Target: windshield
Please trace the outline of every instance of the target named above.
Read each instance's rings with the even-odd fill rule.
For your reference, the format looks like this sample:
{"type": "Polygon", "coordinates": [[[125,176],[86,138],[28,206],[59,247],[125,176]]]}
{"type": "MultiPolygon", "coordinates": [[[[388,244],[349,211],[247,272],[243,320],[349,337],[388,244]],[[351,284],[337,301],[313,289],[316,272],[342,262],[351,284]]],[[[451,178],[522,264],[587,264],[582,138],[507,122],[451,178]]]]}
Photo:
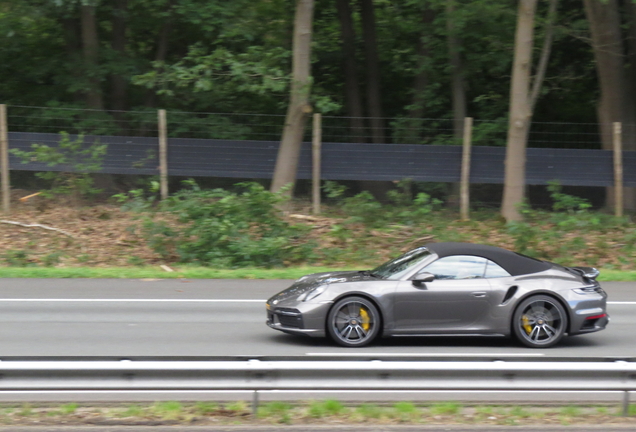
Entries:
{"type": "Polygon", "coordinates": [[[397,280],[407,273],[413,268],[419,264],[432,254],[424,247],[420,247],[406,253],[401,256],[383,264],[372,270],[371,273],[386,279],[397,280]]]}

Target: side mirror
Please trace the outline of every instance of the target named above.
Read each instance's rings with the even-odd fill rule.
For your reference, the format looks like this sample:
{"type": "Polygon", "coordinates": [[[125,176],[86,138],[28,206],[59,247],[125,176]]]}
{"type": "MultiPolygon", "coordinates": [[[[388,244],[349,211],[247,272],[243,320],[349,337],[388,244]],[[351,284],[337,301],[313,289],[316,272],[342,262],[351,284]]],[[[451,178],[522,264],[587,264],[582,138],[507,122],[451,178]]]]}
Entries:
{"type": "Polygon", "coordinates": [[[431,282],[435,280],[435,275],[432,274],[427,272],[423,272],[416,275],[414,279],[412,280],[412,284],[417,287],[421,287],[426,283],[431,282]]]}

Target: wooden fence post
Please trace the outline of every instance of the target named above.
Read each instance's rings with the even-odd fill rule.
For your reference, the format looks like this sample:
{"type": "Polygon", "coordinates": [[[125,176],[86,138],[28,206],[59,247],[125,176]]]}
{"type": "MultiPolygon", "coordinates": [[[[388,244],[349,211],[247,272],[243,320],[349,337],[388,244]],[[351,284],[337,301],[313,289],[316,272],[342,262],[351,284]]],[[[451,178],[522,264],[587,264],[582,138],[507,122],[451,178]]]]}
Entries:
{"type": "Polygon", "coordinates": [[[10,194],[9,165],[8,142],[8,133],[7,112],[5,104],[0,104],[0,188],[2,192],[2,206],[3,212],[8,214],[10,211],[10,194]]]}
{"type": "Polygon", "coordinates": [[[470,177],[471,149],[471,142],[473,118],[467,116],[464,121],[463,149],[461,171],[460,194],[460,214],[462,220],[469,220],[469,215],[470,195],[469,197],[470,183],[469,181],[470,177]]]}
{"type": "Polygon", "coordinates": [[[620,122],[613,122],[613,139],[614,173],[615,205],[615,217],[623,217],[623,172],[622,149],[622,128],[620,122]]]}
{"type": "Polygon", "coordinates": [[[160,109],[158,112],[158,121],[159,143],[160,181],[160,189],[161,199],[166,199],[168,196],[168,174],[167,151],[167,133],[166,110],[160,109]]]}
{"type": "Polygon", "coordinates": [[[321,147],[322,141],[321,118],[321,114],[316,112],[313,116],[313,129],[312,152],[312,192],[313,214],[320,214],[321,210],[321,197],[320,193],[321,173],[321,147]]]}

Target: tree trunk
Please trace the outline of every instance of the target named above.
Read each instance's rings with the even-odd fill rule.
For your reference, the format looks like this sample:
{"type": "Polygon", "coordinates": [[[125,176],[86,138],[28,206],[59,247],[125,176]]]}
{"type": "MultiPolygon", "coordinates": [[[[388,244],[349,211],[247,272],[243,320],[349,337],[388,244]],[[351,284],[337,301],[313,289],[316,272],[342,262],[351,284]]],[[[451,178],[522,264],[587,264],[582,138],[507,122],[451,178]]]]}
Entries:
{"type": "Polygon", "coordinates": [[[88,78],[88,89],[86,93],[86,103],[89,108],[102,110],[104,108],[101,87],[101,82],[99,74],[99,66],[98,62],[99,50],[99,41],[97,31],[97,26],[95,14],[96,10],[95,6],[87,5],[81,5],[82,44],[85,67],[88,78]]]}
{"type": "Polygon", "coordinates": [[[375,25],[375,17],[373,4],[373,0],[359,0],[361,12],[367,71],[367,102],[372,132],[372,139],[374,143],[385,143],[384,122],[381,98],[379,60],[378,56],[375,25]]]}
{"type": "MultiPolygon", "coordinates": [[[[628,2],[625,5],[629,31],[627,41],[627,58],[628,66],[626,72],[627,72],[625,98],[626,111],[623,117],[623,147],[625,151],[632,151],[636,150],[636,3],[628,2]]],[[[624,208],[632,212],[636,211],[636,188],[627,186],[624,190],[624,208]]]]}
{"type": "Polygon", "coordinates": [[[465,85],[463,73],[463,65],[461,55],[461,41],[457,34],[454,24],[454,20],[455,0],[447,0],[446,6],[447,18],[446,22],[447,26],[448,37],[447,41],[448,45],[451,70],[452,103],[453,111],[453,129],[455,141],[461,143],[463,136],[464,119],[467,115],[467,109],[465,85]]]}
{"type": "Polygon", "coordinates": [[[531,116],[529,97],[534,28],[534,17],[538,0],[519,0],[518,14],[512,75],[508,134],[505,166],[504,191],[501,212],[506,221],[517,221],[522,219],[518,207],[523,202],[525,195],[525,180],[526,138],[531,116]]]}
{"type": "MultiPolygon", "coordinates": [[[[126,55],[125,51],[126,47],[126,29],[127,25],[126,18],[128,0],[116,0],[114,3],[112,26],[112,39],[111,44],[112,48],[118,55],[119,59],[124,59],[126,55]]],[[[116,72],[111,77],[111,106],[113,110],[124,111],[127,106],[127,78],[121,73],[116,72]]],[[[116,112],[115,117],[119,116],[116,112]]]]}
{"type": "MultiPolygon", "coordinates": [[[[173,11],[175,0],[169,1],[167,6],[168,12],[159,33],[157,43],[157,47],[154,61],[162,63],[166,61],[169,44],[169,39],[173,25],[173,11]]],[[[148,89],[145,98],[144,106],[155,108],[157,104],[156,91],[153,89],[148,89]]]]}
{"type": "MultiPolygon", "coordinates": [[[[417,51],[418,55],[417,64],[417,73],[414,80],[413,87],[413,93],[412,106],[409,113],[409,117],[416,119],[421,119],[424,115],[424,93],[428,85],[429,80],[426,66],[430,55],[429,45],[427,36],[428,32],[423,31],[417,41],[417,51]]],[[[427,8],[422,12],[422,25],[424,29],[430,29],[435,18],[435,14],[432,10],[427,8]]]]}
{"type": "MultiPolygon", "coordinates": [[[[80,68],[78,66],[82,64],[81,60],[80,27],[80,22],[77,16],[69,16],[62,18],[61,22],[64,30],[64,36],[66,51],[67,54],[69,73],[72,77],[74,82],[82,80],[80,68]]],[[[83,94],[80,91],[76,90],[72,92],[73,102],[79,105],[83,103],[85,99],[83,94]]]]}
{"type": "MultiPolygon", "coordinates": [[[[463,72],[463,64],[461,54],[461,39],[457,36],[457,32],[454,23],[455,0],[447,0],[446,5],[446,22],[448,35],[447,39],[451,72],[452,103],[453,111],[453,132],[455,144],[461,144],[463,139],[464,120],[467,115],[467,110],[466,93],[463,72]]],[[[456,182],[451,184],[450,191],[447,202],[448,207],[459,207],[459,202],[460,184],[456,182]]]]}
{"type": "Polygon", "coordinates": [[[536,73],[532,83],[532,87],[530,99],[530,113],[533,114],[536,103],[538,99],[547,69],[548,62],[550,57],[553,39],[553,32],[556,19],[558,0],[550,0],[550,1],[545,30],[544,41],[536,73]]]}
{"type": "MultiPolygon", "coordinates": [[[[583,0],[586,15],[589,23],[596,67],[600,89],[600,98],[597,109],[601,132],[602,149],[612,150],[612,122],[623,122],[622,112],[625,106],[623,96],[626,89],[625,83],[623,55],[624,51],[621,35],[619,8],[616,0],[583,0]]],[[[607,187],[606,204],[607,208],[614,208],[614,191],[612,187],[607,187]]]]}
{"type": "Polygon", "coordinates": [[[291,186],[286,192],[290,197],[293,193],[293,187],[296,180],[298,162],[300,153],[306,120],[312,109],[309,103],[310,86],[311,48],[313,14],[314,6],[314,0],[297,0],[297,4],[294,25],[292,79],[290,95],[290,101],[287,112],[286,119],[270,191],[277,192],[287,185],[291,186]]]}
{"type": "Polygon", "coordinates": [[[359,87],[355,57],[355,33],[353,25],[349,0],[336,0],[337,12],[341,28],[343,60],[343,65],[345,80],[345,92],[346,110],[349,117],[350,132],[353,142],[360,143],[364,142],[364,135],[365,135],[361,101],[359,87]]]}

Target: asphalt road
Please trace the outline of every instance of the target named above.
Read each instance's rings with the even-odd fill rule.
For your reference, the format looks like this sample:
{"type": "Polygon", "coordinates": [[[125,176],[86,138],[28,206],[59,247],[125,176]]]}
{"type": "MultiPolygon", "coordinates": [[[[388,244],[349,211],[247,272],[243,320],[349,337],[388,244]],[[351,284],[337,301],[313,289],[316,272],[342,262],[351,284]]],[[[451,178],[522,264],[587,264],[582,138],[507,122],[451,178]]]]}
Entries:
{"type": "Polygon", "coordinates": [[[264,299],[289,285],[291,281],[277,280],[106,280],[84,279],[0,279],[0,358],[10,356],[247,356],[310,356],[318,358],[332,354],[347,356],[419,356],[423,358],[454,357],[548,358],[553,357],[636,357],[636,283],[603,283],[609,294],[611,322],[605,331],[583,336],[566,337],[558,347],[545,350],[527,349],[506,338],[448,338],[430,337],[381,339],[369,347],[353,349],[339,347],[327,340],[286,335],[270,329],[265,325],[264,299]]]}

